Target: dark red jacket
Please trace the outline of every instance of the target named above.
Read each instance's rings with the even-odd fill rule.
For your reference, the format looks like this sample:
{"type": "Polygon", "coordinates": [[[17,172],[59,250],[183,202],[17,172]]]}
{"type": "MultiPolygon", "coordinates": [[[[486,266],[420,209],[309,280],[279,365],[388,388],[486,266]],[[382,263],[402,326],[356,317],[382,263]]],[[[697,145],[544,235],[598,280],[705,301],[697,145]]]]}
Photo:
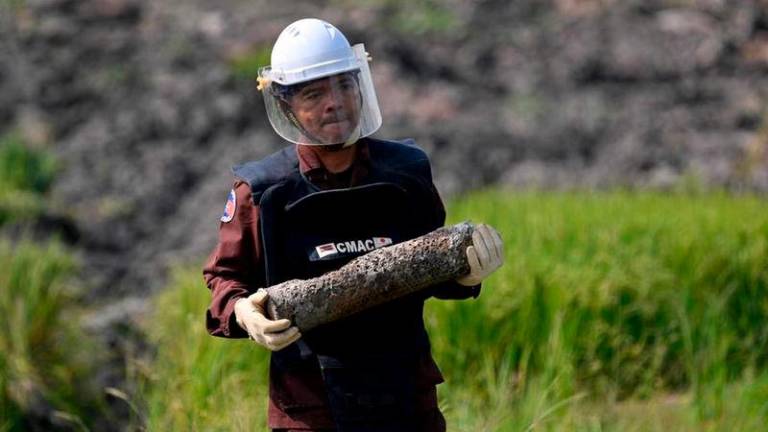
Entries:
{"type": "MultiPolygon", "coordinates": [[[[253,281],[264,279],[255,273],[263,270],[263,259],[259,233],[259,207],[251,198],[251,190],[247,183],[239,180],[234,183],[234,207],[230,204],[228,210],[232,213],[226,222],[220,224],[219,241],[206,263],[203,271],[206,282],[212,293],[212,299],[206,317],[206,323],[209,333],[215,336],[234,338],[246,338],[247,334],[235,321],[234,304],[237,299],[248,296],[259,288],[253,281]]],[[[299,168],[306,178],[319,187],[325,189],[354,186],[367,174],[369,154],[365,141],[356,144],[356,156],[352,166],[345,173],[334,175],[325,170],[313,147],[297,145],[296,149],[299,162],[299,168]]],[[[326,409],[303,412],[299,417],[282,412],[277,405],[270,399],[269,412],[269,426],[273,428],[333,428],[330,412],[326,409]]],[[[426,411],[437,407],[435,385],[444,380],[431,356],[426,356],[422,361],[422,390],[420,406],[426,411]]],[[[313,394],[322,394],[323,382],[321,376],[284,376],[278,384],[271,379],[271,386],[290,386],[296,389],[302,388],[313,394]]],[[[449,284],[433,294],[440,298],[464,298],[478,296],[479,287],[464,287],[457,284],[449,284]]],[[[443,206],[435,190],[435,206],[443,206]]]]}

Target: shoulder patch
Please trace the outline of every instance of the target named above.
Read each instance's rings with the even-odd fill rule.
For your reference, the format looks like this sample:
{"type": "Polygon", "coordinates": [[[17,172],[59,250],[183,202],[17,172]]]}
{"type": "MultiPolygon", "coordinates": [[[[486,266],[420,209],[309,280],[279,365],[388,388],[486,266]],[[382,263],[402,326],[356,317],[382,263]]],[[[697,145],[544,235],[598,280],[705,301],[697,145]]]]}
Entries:
{"type": "Polygon", "coordinates": [[[233,218],[235,213],[236,207],[236,195],[234,189],[232,189],[229,194],[226,204],[225,203],[224,211],[220,219],[224,223],[230,222],[233,218]]]}

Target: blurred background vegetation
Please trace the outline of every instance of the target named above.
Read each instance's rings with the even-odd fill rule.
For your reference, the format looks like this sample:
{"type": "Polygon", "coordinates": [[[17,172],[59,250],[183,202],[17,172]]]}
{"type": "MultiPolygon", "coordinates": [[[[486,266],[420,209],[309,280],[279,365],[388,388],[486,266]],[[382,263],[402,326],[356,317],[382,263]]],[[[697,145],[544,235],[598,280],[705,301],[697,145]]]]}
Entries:
{"type": "MultiPolygon", "coordinates": [[[[451,223],[467,219],[483,220],[500,229],[506,244],[506,265],[486,283],[478,300],[461,302],[429,301],[426,316],[435,356],[449,380],[440,387],[440,401],[452,429],[470,431],[569,430],[761,430],[768,420],[768,328],[764,325],[768,307],[768,206],[760,197],[680,192],[669,195],[645,192],[517,192],[489,190],[470,194],[450,202],[451,223]]],[[[167,290],[159,297],[150,335],[158,347],[147,389],[150,430],[243,430],[265,422],[267,354],[248,341],[212,340],[197,322],[209,299],[196,267],[178,270],[167,290]]]]}
{"type": "Polygon", "coordinates": [[[259,430],[265,422],[267,353],[247,341],[216,340],[205,333],[203,319],[209,297],[199,266],[215,243],[218,219],[231,184],[229,165],[262,157],[284,145],[270,129],[252,79],[257,69],[269,63],[270,47],[280,30],[295,19],[313,15],[336,23],[353,42],[366,42],[385,119],[379,138],[413,137],[431,155],[437,186],[447,200],[450,223],[468,219],[494,225],[506,240],[506,265],[485,284],[480,298],[465,302],[429,301],[426,314],[435,356],[448,381],[439,387],[439,399],[452,431],[582,430],[586,431],[763,430],[768,422],[768,77],[768,2],[705,0],[400,1],[392,0],[292,2],[93,0],[0,1],[0,421],[0,431],[55,430],[259,430]]]}

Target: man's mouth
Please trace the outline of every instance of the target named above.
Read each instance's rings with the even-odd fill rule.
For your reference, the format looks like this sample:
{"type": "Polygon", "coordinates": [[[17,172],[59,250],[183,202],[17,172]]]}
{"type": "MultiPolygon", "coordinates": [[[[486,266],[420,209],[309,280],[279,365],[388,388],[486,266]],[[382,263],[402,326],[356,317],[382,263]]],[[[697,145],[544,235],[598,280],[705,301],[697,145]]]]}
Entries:
{"type": "Polygon", "coordinates": [[[337,124],[345,122],[349,121],[348,120],[348,118],[333,118],[335,119],[330,119],[322,122],[322,126],[337,124]]]}
{"type": "Polygon", "coordinates": [[[343,112],[337,112],[329,116],[322,120],[321,125],[324,126],[333,124],[337,124],[346,122],[350,122],[351,120],[350,116],[343,112]]]}

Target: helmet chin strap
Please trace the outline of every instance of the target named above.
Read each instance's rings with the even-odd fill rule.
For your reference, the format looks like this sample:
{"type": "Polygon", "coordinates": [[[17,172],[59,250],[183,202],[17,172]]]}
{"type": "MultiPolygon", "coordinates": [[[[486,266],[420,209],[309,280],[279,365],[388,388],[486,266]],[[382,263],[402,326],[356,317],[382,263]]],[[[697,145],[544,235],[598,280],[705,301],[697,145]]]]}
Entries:
{"type": "Polygon", "coordinates": [[[304,136],[312,141],[316,142],[320,142],[320,140],[314,136],[308,131],[306,130],[296,117],[292,110],[288,105],[288,104],[281,101],[281,108],[286,116],[289,120],[304,136]]]}
{"type": "Polygon", "coordinates": [[[349,147],[355,144],[359,140],[360,136],[360,127],[358,122],[358,124],[344,143],[318,145],[322,147],[328,151],[332,152],[336,152],[349,147]]]}
{"type": "MultiPolygon", "coordinates": [[[[343,147],[347,147],[353,144],[359,140],[361,133],[362,110],[363,106],[363,98],[362,93],[359,93],[359,111],[357,124],[345,142],[343,147]]],[[[358,74],[354,74],[353,76],[358,85],[359,90],[359,78],[358,74]]]]}
{"type": "Polygon", "coordinates": [[[355,128],[344,143],[343,147],[347,147],[354,144],[355,143],[359,140],[361,133],[360,121],[359,120],[355,128]]]}

